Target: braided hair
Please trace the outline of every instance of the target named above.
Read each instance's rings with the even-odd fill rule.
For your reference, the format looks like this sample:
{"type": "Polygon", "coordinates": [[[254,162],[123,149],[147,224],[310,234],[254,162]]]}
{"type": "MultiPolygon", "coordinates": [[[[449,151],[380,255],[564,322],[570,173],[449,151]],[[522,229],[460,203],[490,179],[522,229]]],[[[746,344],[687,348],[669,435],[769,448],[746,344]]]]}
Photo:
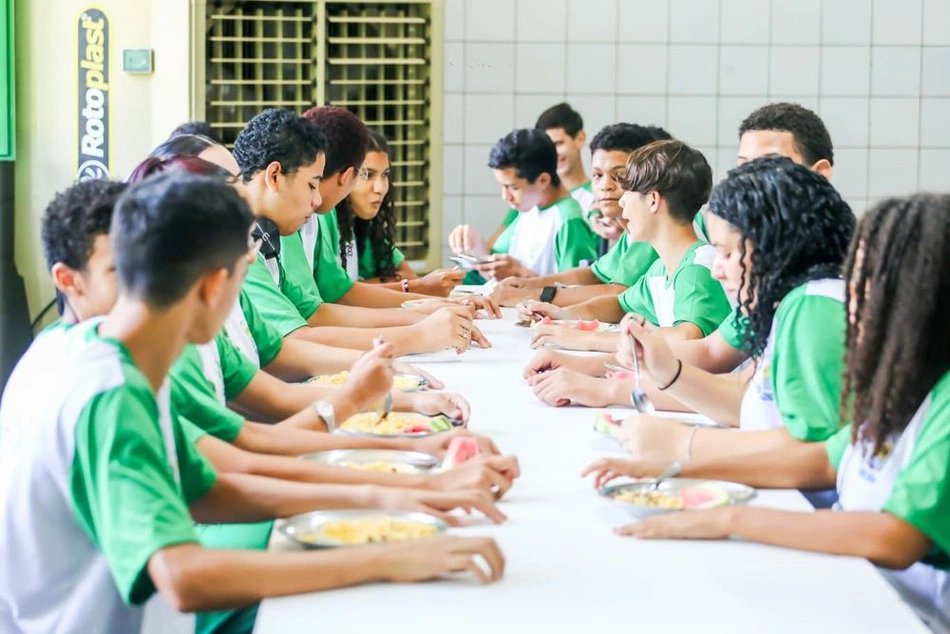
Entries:
{"type": "MultiPolygon", "coordinates": [[[[396,214],[394,200],[394,189],[390,178],[390,187],[382,201],[379,211],[373,219],[365,220],[355,215],[349,196],[337,206],[337,213],[340,238],[340,256],[344,270],[349,257],[360,257],[366,250],[367,238],[374,257],[374,276],[383,281],[389,281],[396,278],[396,269],[394,259],[396,228],[396,214]],[[355,237],[356,253],[352,253],[351,237],[355,237]]],[[[370,130],[370,139],[367,152],[384,152],[392,164],[392,154],[386,139],[377,132],[370,130]]]]}
{"type": "Polygon", "coordinates": [[[811,280],[839,276],[855,223],[854,213],[832,185],[822,176],[783,157],[764,157],[732,169],[725,180],[714,189],[709,202],[709,212],[733,225],[741,235],[740,245],[743,279],[739,289],[740,307],[748,319],[748,327],[743,329],[743,348],[758,358],[764,351],[778,304],[791,290],[811,280]],[[751,244],[751,270],[746,269],[747,244],[751,244]]]}
{"type": "Polygon", "coordinates": [[[852,440],[868,442],[876,453],[891,434],[905,429],[925,397],[950,369],[950,348],[945,340],[950,315],[950,195],[917,194],[909,197],[884,200],[867,213],[860,222],[845,265],[845,274],[850,283],[847,295],[851,313],[846,334],[846,360],[841,399],[841,417],[844,422],[855,422],[852,440]]]}

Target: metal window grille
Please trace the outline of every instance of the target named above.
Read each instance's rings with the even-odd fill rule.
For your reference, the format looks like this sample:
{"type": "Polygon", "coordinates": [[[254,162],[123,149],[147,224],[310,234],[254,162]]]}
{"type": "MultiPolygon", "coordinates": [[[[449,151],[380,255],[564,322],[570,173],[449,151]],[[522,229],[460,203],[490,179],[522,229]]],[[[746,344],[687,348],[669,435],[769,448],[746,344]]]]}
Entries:
{"type": "Polygon", "coordinates": [[[386,136],[393,150],[393,176],[397,215],[397,244],[410,260],[424,260],[429,267],[438,265],[441,227],[441,84],[442,0],[351,2],[324,0],[210,0],[196,10],[196,95],[204,95],[195,106],[196,115],[209,122],[225,143],[230,145],[248,120],[267,107],[282,107],[301,111],[317,104],[339,105],[353,111],[371,127],[386,136]]]}

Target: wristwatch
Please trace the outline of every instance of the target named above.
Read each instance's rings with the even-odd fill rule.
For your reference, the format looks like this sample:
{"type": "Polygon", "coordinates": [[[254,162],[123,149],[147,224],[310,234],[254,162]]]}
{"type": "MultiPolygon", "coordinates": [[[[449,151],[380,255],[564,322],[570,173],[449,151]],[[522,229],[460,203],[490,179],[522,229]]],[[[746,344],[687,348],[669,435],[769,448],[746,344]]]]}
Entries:
{"type": "Polygon", "coordinates": [[[329,402],[324,400],[319,400],[313,403],[313,407],[316,412],[325,422],[329,432],[333,432],[336,427],[335,407],[329,402]]]}
{"type": "Polygon", "coordinates": [[[544,286],[540,294],[540,301],[546,303],[551,302],[554,298],[559,288],[555,286],[544,286]]]}

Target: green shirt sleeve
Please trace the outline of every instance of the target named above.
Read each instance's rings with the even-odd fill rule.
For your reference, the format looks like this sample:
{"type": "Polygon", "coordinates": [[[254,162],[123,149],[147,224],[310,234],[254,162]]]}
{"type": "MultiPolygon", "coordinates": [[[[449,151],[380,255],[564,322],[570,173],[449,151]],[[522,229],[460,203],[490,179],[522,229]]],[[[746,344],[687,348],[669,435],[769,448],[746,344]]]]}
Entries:
{"type": "Polygon", "coordinates": [[[732,347],[741,350],[743,346],[743,333],[748,324],[748,319],[743,315],[737,306],[722,322],[718,328],[718,332],[725,342],[732,347]]]}
{"type": "Polygon", "coordinates": [[[229,409],[218,401],[214,387],[205,375],[201,359],[195,346],[187,346],[182,354],[172,367],[169,374],[171,398],[175,411],[199,428],[212,435],[226,441],[231,442],[237,436],[245,421],[243,417],[229,409]]]}
{"type": "Polygon", "coordinates": [[[515,209],[509,209],[509,210],[503,220],[502,224],[506,227],[510,226],[515,220],[518,216],[519,212],[515,209]]]}
{"type": "Polygon", "coordinates": [[[771,370],[775,401],[784,422],[792,436],[803,441],[823,441],[839,430],[839,410],[845,341],[846,315],[843,303],[829,297],[804,294],[792,301],[782,303],[776,315],[777,324],[771,370]]]}
{"type": "Polygon", "coordinates": [[[890,495],[884,505],[883,510],[910,523],[921,531],[944,553],[950,553],[950,493],[950,373],[940,380],[930,394],[930,403],[921,423],[908,464],[899,472],[890,495]]]}
{"type": "Polygon", "coordinates": [[[352,289],[354,282],[349,276],[346,270],[341,267],[338,260],[339,246],[339,232],[335,210],[318,217],[319,234],[315,249],[312,276],[315,281],[319,293],[325,301],[336,302],[352,289]]]}
{"type": "Polygon", "coordinates": [[[209,434],[201,428],[190,421],[183,417],[178,418],[185,440],[193,445],[209,434]]]}
{"type": "Polygon", "coordinates": [[[654,307],[651,293],[648,282],[649,277],[646,275],[635,283],[618,296],[618,301],[622,310],[626,313],[635,313],[642,316],[649,322],[658,327],[658,319],[654,307]]]}
{"type": "Polygon", "coordinates": [[[307,326],[307,322],[292,300],[282,292],[278,284],[274,281],[261,256],[247,268],[247,275],[242,287],[257,310],[264,320],[274,327],[281,336],[285,336],[298,329],[307,326]]]}
{"type": "MultiPolygon", "coordinates": [[[[375,254],[368,237],[364,242],[363,249],[359,256],[358,261],[359,265],[358,274],[361,280],[373,279],[379,277],[377,273],[376,266],[375,254]]],[[[392,258],[394,270],[398,268],[405,260],[405,256],[398,247],[392,246],[392,258]]]]}
{"type": "Polygon", "coordinates": [[[580,217],[574,217],[564,221],[555,237],[555,253],[556,267],[559,272],[579,266],[584,262],[593,262],[597,257],[597,240],[584,219],[580,217]]]}
{"type": "Polygon", "coordinates": [[[225,399],[229,401],[234,400],[245,389],[259,370],[250,360],[245,357],[223,333],[219,333],[215,339],[221,361],[221,367],[224,381],[225,399]]]}
{"type": "Polygon", "coordinates": [[[195,542],[197,538],[187,504],[203,496],[214,485],[215,473],[205,461],[189,453],[176,424],[176,457],[181,480],[181,491],[170,467],[158,422],[158,408],[150,391],[145,387],[125,385],[95,396],[81,411],[76,428],[76,449],[71,467],[70,488],[78,520],[106,559],[120,595],[129,604],[142,604],[155,590],[147,570],[148,561],[158,551],[177,544],[195,542]]]}
{"type": "MultiPolygon", "coordinates": [[[[515,234],[520,215],[518,215],[512,220],[511,224],[508,224],[503,232],[499,235],[491,249],[493,254],[505,254],[509,252],[512,240],[515,234]]],[[[513,210],[516,215],[520,212],[513,210]]]]}
{"type": "Polygon", "coordinates": [[[846,450],[850,445],[852,437],[852,427],[849,423],[837,431],[834,435],[827,439],[825,446],[829,461],[833,468],[837,471],[846,450]]]}
{"type": "Polygon", "coordinates": [[[648,242],[630,241],[629,234],[624,233],[615,245],[603,256],[597,259],[591,266],[591,270],[600,281],[606,284],[619,284],[630,287],[646,273],[659,256],[648,242]]]}
{"type": "Polygon", "coordinates": [[[674,281],[674,326],[686,322],[694,324],[701,330],[704,337],[716,330],[732,310],[721,284],[712,277],[709,269],[700,265],[691,265],[678,272],[674,281]]]}
{"type": "Polygon", "coordinates": [[[314,281],[313,275],[300,232],[288,236],[284,236],[280,238],[281,249],[279,258],[281,266],[280,282],[278,288],[294,305],[303,319],[309,319],[313,312],[325,301],[314,281]]]}
{"type": "Polygon", "coordinates": [[[709,243],[710,241],[708,235],[704,213],[701,211],[697,213],[694,219],[693,226],[697,237],[705,242],[709,243]]]}
{"type": "Polygon", "coordinates": [[[250,331],[251,336],[257,348],[260,366],[264,367],[271,363],[281,350],[283,343],[283,338],[280,332],[264,319],[255,307],[247,293],[242,290],[239,300],[241,309],[250,331]]]}

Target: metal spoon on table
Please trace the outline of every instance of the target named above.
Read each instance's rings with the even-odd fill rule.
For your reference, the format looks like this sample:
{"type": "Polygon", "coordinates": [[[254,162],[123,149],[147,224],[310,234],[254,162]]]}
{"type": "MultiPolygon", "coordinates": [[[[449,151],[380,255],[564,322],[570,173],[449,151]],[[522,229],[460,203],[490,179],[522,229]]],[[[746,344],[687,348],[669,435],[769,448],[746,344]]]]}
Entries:
{"type": "Polygon", "coordinates": [[[633,347],[634,370],[635,376],[635,385],[630,396],[631,403],[638,412],[645,414],[651,414],[655,413],[655,406],[645,392],[641,389],[641,375],[639,359],[637,352],[638,343],[632,335],[627,334],[633,347]]]}

